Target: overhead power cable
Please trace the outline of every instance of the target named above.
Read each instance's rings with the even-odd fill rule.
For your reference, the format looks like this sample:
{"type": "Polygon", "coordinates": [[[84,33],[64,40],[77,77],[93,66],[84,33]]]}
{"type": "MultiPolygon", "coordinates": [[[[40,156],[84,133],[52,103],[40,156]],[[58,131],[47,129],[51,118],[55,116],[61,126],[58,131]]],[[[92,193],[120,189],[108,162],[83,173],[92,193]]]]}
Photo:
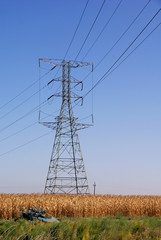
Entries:
{"type": "MultiPolygon", "coordinates": [[[[9,114],[16,110],[17,108],[21,106],[28,101],[33,97],[39,93],[39,90],[33,94],[22,102],[15,107],[11,110],[5,114],[0,117],[0,119],[4,118],[5,117],[9,114]]],[[[48,86],[46,85],[40,89],[40,91],[44,89],[44,88],[48,86]]]]}
{"type": "Polygon", "coordinates": [[[133,52],[137,50],[137,48],[141,46],[148,37],[156,30],[157,30],[157,28],[161,25],[161,21],[146,37],[130,52],[114,69],[112,69],[108,75],[107,74],[103,80],[102,78],[102,81],[115,71],[126,59],[127,61],[127,59],[133,52]]]}
{"type": "MultiPolygon", "coordinates": [[[[122,55],[123,56],[129,48],[131,45],[131,43],[128,47],[115,62],[106,72],[96,83],[92,88],[83,95],[83,99],[84,98],[95,88],[105,79],[115,71],[124,61],[128,59],[129,56],[143,44],[148,37],[150,37],[150,36],[153,32],[157,30],[157,28],[161,25],[161,21],[144,39],[125,57],[115,68],[113,68],[117,63],[120,59],[122,55]]],[[[154,19],[158,14],[161,10],[160,8],[158,11],[149,22],[152,22],[154,19]]],[[[78,100],[73,107],[73,108],[77,106],[80,102],[80,100],[78,100]]],[[[134,39],[138,38],[139,35],[140,37],[140,34],[138,34],[136,38],[134,39]]],[[[145,25],[147,26],[150,24],[145,25]]],[[[143,31],[142,29],[141,33],[143,31]]],[[[145,26],[144,29],[145,31],[145,26]]]]}
{"type": "Polygon", "coordinates": [[[82,20],[85,12],[88,4],[89,2],[89,0],[87,0],[87,1],[84,8],[80,18],[78,24],[76,28],[73,36],[67,50],[64,56],[64,60],[65,59],[73,42],[79,27],[82,20]]]}
{"type": "Polygon", "coordinates": [[[27,142],[12,149],[8,151],[1,154],[0,153],[0,157],[1,157],[16,150],[21,148],[38,140],[50,134],[51,134],[52,131],[48,132],[42,135],[27,142]]]}
{"type": "Polygon", "coordinates": [[[98,12],[96,17],[93,22],[91,27],[83,43],[77,55],[76,56],[75,60],[73,61],[76,61],[82,50],[91,32],[100,14],[103,8],[106,1],[107,0],[104,0],[98,12]]]}
{"type": "MultiPolygon", "coordinates": [[[[0,157],[1,157],[7,154],[17,150],[27,145],[29,145],[29,144],[34,142],[48,135],[54,131],[51,131],[50,129],[50,131],[36,138],[32,139],[31,140],[27,142],[12,149],[11,149],[8,151],[1,154],[0,153],[0,157]]],[[[36,124],[38,122],[34,122],[36,123],[31,124],[28,126],[17,132],[12,135],[11,135],[6,138],[12,137],[12,136],[17,134],[25,130],[26,129],[27,129],[36,124]]],[[[60,110],[56,110],[58,111],[53,112],[53,114],[54,114],[60,110]]],[[[1,141],[0,139],[0,142],[4,140],[6,139],[2,139],[1,141]]],[[[44,117],[43,119],[44,119],[48,117],[44,117]]]]}
{"type": "Polygon", "coordinates": [[[4,138],[0,140],[0,142],[2,142],[8,139],[9,139],[14,136],[32,127],[33,126],[38,124],[38,122],[37,121],[33,123],[18,131],[14,133],[9,135],[10,136],[4,137],[4,138]]]}
{"type": "MultiPolygon", "coordinates": [[[[0,142],[2,142],[8,139],[9,139],[14,136],[32,127],[38,124],[38,121],[35,121],[35,122],[27,126],[12,134],[8,135],[8,136],[1,139],[0,138],[0,142]]],[[[49,117],[47,116],[41,119],[43,120],[49,117]]],[[[53,112],[53,114],[59,111],[58,109],[57,111],[53,112]]]]}
{"type": "MultiPolygon", "coordinates": [[[[89,0],[87,0],[87,1],[84,8],[80,18],[77,26],[74,33],[69,45],[63,59],[65,59],[69,51],[69,49],[70,49],[75,37],[80,25],[86,10],[87,6],[89,2],[89,0]]],[[[55,77],[56,77],[60,70],[60,67],[59,67],[55,75],[55,77]]]]}
{"type": "MultiPolygon", "coordinates": [[[[0,132],[2,132],[10,127],[16,123],[23,119],[29,115],[33,113],[39,109],[39,105],[37,106],[22,116],[9,124],[4,127],[5,128],[0,129],[0,132]]],[[[40,105],[45,104],[46,105],[47,104],[47,100],[45,101],[40,105]]]]}
{"type": "MultiPolygon", "coordinates": [[[[25,92],[32,87],[38,82],[39,82],[40,78],[35,81],[30,85],[24,89],[18,94],[3,105],[0,107],[0,110],[10,103],[11,102],[13,101],[20,96],[25,92]]],[[[46,76],[49,72],[53,70],[55,67],[52,68],[46,73],[42,76],[41,75],[41,79],[46,76]]]]}
{"type": "MultiPolygon", "coordinates": [[[[105,79],[120,66],[124,61],[128,59],[129,56],[141,46],[148,37],[150,37],[151,34],[154,33],[161,24],[161,22],[145,37],[128,55],[127,54],[126,58],[123,59],[121,63],[120,63],[111,71],[109,71],[111,72],[107,74],[109,75],[104,74],[104,76],[99,79],[99,80],[93,87],[93,88],[90,89],[83,97],[85,98],[94,88],[98,86],[98,84],[97,83],[100,82],[99,83],[105,79]]],[[[0,156],[6,155],[6,154],[16,150],[21,147],[25,146],[24,144],[22,145],[10,150],[9,151],[2,154],[0,156]]],[[[79,100],[73,107],[73,108],[77,105],[78,105],[79,100]]],[[[35,141],[37,140],[34,140],[36,139],[32,140],[29,142],[35,141]]],[[[42,135],[41,137],[43,137],[42,135]]]]}
{"type": "MultiPolygon", "coordinates": [[[[20,121],[31,114],[39,110],[41,105],[42,107],[46,106],[48,104],[48,100],[46,100],[34,108],[32,109],[28,112],[19,118],[12,122],[6,126],[4,128],[0,129],[0,133],[1,132],[7,129],[11,126],[20,121]]],[[[40,92],[39,91],[39,90],[23,102],[21,103],[9,112],[2,116],[3,117],[9,114],[9,113],[13,111],[21,105],[28,101],[30,98],[40,92]]],[[[44,86],[41,89],[41,90],[48,86],[48,84],[44,86]]],[[[59,88],[55,91],[55,95],[56,94],[59,88]]],[[[9,138],[10,137],[7,137],[3,139],[9,138]]],[[[57,112],[60,110],[55,111],[57,112]]],[[[17,131],[20,132],[22,131],[17,131]]],[[[1,139],[0,141],[1,143],[1,139]]]]}
{"type": "MultiPolygon", "coordinates": [[[[106,72],[93,87],[94,88],[92,88],[84,95],[84,99],[95,87],[99,86],[97,85],[106,78],[127,59],[140,45],[141,47],[141,45],[157,28],[161,25],[161,21],[144,39],[130,52],[126,58],[124,58],[122,62],[118,64],[115,68],[111,70],[112,67],[110,67],[110,71],[111,69],[110,73],[109,70],[107,71],[106,72]]],[[[25,145],[30,143],[31,142],[38,140],[39,138],[45,136],[43,135],[38,138],[34,139],[27,143],[20,146],[0,155],[1,156],[2,156],[12,151],[14,151],[19,148],[25,146],[25,145]]],[[[159,9],[157,13],[154,16],[149,22],[152,22],[152,19],[154,19],[161,9],[159,9]]],[[[124,54],[121,54],[121,56],[124,55],[126,50],[129,49],[129,48],[131,44],[130,44],[127,49],[122,53],[124,54]]],[[[119,58],[120,60],[120,57],[119,57],[112,66],[114,66],[118,61],[119,58]]],[[[140,35],[139,33],[135,39],[137,39],[140,35]]],[[[77,102],[74,106],[73,108],[79,103],[77,102]]],[[[149,24],[146,25],[146,26],[147,27],[149,24]]],[[[143,32],[143,31],[144,30],[140,31],[143,32]]],[[[145,31],[145,26],[144,29],[145,31]]],[[[47,134],[49,134],[48,132],[47,134]]]]}
{"type": "MultiPolygon", "coordinates": [[[[124,55],[128,50],[134,43],[145,30],[149,25],[155,18],[159,13],[161,10],[160,8],[157,12],[146,25],[133,41],[131,43],[119,57],[112,65],[105,73],[94,85],[84,96],[85,97],[96,87],[105,79],[107,75],[118,62],[124,55]]],[[[143,40],[129,55],[129,56],[125,57],[127,58],[123,60],[125,61],[140,45],[159,27],[161,23],[159,23],[143,40]]]]}
{"type": "MultiPolygon", "coordinates": [[[[24,89],[18,94],[3,105],[0,107],[0,110],[13,101],[20,96],[29,89],[35,85],[38,81],[44,77],[51,71],[55,68],[54,67],[52,68],[46,73],[38,79],[35,81],[30,85],[24,89]]],[[[83,11],[80,19],[76,29],[73,36],[71,41],[69,45],[65,55],[64,58],[65,58],[70,48],[75,37],[76,33],[78,30],[79,26],[81,22],[86,9],[89,2],[89,0],[87,0],[86,4],[83,11]]]]}
{"type": "MultiPolygon", "coordinates": [[[[123,37],[129,30],[136,21],[146,8],[149,4],[151,1],[152,0],[149,0],[137,15],[129,25],[126,29],[121,35],[118,39],[113,45],[106,53],[100,61],[94,66],[94,70],[98,67],[109,54],[113,49],[120,41],[123,37]]],[[[83,80],[84,81],[91,73],[91,72],[87,74],[83,80]]]]}
{"type": "Polygon", "coordinates": [[[101,60],[97,65],[95,68],[99,66],[103,60],[107,57],[112,50],[122,38],[130,28],[137,19],[142,13],[149,4],[151,1],[151,0],[148,1],[148,2],[143,8],[140,12],[128,27],[123,33],[120,37],[115,43],[104,56],[101,60]]]}
{"type": "Polygon", "coordinates": [[[112,19],[116,12],[119,8],[123,0],[120,0],[118,4],[114,10],[112,14],[104,26],[99,34],[95,40],[92,45],[86,53],[82,59],[82,61],[85,59],[94,46],[104,31],[112,19]]]}
{"type": "MultiPolygon", "coordinates": [[[[6,126],[4,128],[0,129],[0,132],[2,132],[10,127],[16,123],[20,121],[31,114],[32,114],[37,111],[39,110],[39,105],[37,106],[36,107],[32,109],[28,112],[19,118],[12,122],[6,126]]],[[[43,107],[47,105],[48,104],[48,100],[46,100],[40,104],[42,105],[40,106],[44,106],[43,107]]],[[[56,110],[53,114],[59,111],[60,110],[56,110]]],[[[23,130],[18,131],[20,132],[23,130]]],[[[15,133],[14,135],[16,135],[15,133]]],[[[1,139],[0,141],[1,143],[1,139]]]]}

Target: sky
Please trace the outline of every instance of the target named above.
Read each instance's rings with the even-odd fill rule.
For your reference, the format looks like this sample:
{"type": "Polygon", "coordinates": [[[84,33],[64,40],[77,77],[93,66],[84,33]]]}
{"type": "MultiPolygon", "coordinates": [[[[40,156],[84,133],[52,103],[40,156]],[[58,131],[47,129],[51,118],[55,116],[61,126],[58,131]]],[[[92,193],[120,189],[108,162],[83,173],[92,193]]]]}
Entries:
{"type": "MultiPolygon", "coordinates": [[[[43,193],[55,134],[55,132],[38,124],[39,102],[43,102],[56,91],[57,86],[53,85],[49,88],[42,90],[39,99],[39,77],[48,72],[51,66],[47,64],[43,65],[39,69],[38,58],[63,59],[70,43],[87,0],[27,0],[0,0],[0,76],[1,82],[0,97],[0,193],[43,193]],[[28,90],[20,94],[26,87],[28,90]]],[[[93,183],[96,182],[96,194],[135,195],[161,195],[161,104],[161,25],[124,62],[107,77],[89,94],[85,97],[83,106],[74,107],[74,112],[84,123],[91,123],[91,113],[94,117],[94,126],[79,132],[81,146],[90,189],[93,194],[93,183]]],[[[161,7],[161,0],[122,0],[117,10],[102,34],[86,57],[84,57],[120,2],[119,0],[107,0],[78,57],[78,61],[92,62],[94,66],[93,74],[90,67],[79,68],[71,73],[80,81],[85,79],[83,91],[75,90],[77,94],[84,95],[108,70],[161,7]],[[104,59],[97,68],[98,63],[120,37],[148,1],[149,3],[145,9],[128,31],[104,59]]],[[[78,53],[104,0],[89,0],[86,11],[65,60],[74,60],[78,53]]],[[[51,120],[58,114],[61,104],[60,100],[54,99],[41,109],[41,116],[51,120]]],[[[160,12],[118,63],[132,51],[161,21],[161,12],[160,12]]],[[[42,87],[57,74],[56,68],[40,80],[42,87]]],[[[61,76],[60,70],[56,76],[61,76]]]]}

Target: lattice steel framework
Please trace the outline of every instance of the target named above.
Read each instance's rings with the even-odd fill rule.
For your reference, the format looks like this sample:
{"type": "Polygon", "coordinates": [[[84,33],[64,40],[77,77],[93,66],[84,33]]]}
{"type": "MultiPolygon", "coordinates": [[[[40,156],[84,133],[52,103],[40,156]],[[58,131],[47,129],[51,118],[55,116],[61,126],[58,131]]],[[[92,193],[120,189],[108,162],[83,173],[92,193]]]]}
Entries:
{"type": "Polygon", "coordinates": [[[52,79],[48,84],[55,81],[62,81],[62,92],[60,93],[51,95],[48,99],[55,97],[62,97],[62,101],[60,113],[55,122],[39,122],[43,125],[56,130],[55,138],[50,161],[46,182],[45,186],[44,193],[52,193],[75,194],[88,194],[90,193],[84,164],[78,134],[78,130],[86,128],[92,125],[88,124],[77,123],[78,119],[74,117],[71,99],[75,97],[75,101],[83,98],[71,92],[71,85],[78,85],[83,83],[71,77],[71,68],[74,68],[92,65],[92,69],[93,67],[92,63],[87,63],[61,60],[39,59],[42,61],[47,62],[55,66],[53,68],[58,66],[62,67],[62,77],[60,78],[52,79]]]}

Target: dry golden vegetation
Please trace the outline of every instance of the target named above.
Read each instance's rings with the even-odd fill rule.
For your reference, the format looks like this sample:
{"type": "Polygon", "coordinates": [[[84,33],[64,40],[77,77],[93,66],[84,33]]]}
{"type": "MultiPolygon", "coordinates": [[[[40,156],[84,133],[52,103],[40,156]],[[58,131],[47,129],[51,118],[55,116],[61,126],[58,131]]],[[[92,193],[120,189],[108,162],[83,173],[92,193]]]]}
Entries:
{"type": "Polygon", "coordinates": [[[29,208],[37,207],[47,211],[47,213],[51,214],[57,218],[66,217],[76,218],[81,217],[94,217],[115,216],[119,214],[125,216],[161,216],[161,196],[122,196],[100,195],[94,196],[90,195],[86,196],[76,195],[57,195],[29,194],[31,195],[23,194],[16,194],[18,195],[10,194],[0,194],[0,219],[8,219],[17,218],[21,216],[21,211],[31,209],[29,208]]]}

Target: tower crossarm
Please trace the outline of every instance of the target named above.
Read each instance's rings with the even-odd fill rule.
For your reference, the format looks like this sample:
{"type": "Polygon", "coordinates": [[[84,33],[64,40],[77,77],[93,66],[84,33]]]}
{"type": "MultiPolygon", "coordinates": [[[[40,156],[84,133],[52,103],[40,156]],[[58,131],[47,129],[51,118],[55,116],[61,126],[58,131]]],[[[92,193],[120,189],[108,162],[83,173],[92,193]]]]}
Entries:
{"type": "Polygon", "coordinates": [[[77,130],[80,130],[88,128],[93,126],[93,124],[77,123],[76,126],[77,126],[77,130]]]}
{"type": "MultiPolygon", "coordinates": [[[[39,58],[39,62],[42,61],[50,64],[57,67],[61,67],[65,65],[67,61],[58,59],[53,59],[39,58]]],[[[91,65],[92,67],[92,71],[93,69],[93,63],[86,62],[82,62],[78,61],[70,60],[70,67],[73,68],[83,67],[91,65]]]]}
{"type": "MultiPolygon", "coordinates": [[[[54,97],[62,97],[63,96],[62,93],[57,93],[59,94],[52,94],[50,97],[49,96],[47,100],[49,100],[54,97]]],[[[82,103],[83,101],[83,97],[81,96],[79,96],[74,93],[72,93],[74,94],[69,97],[71,98],[75,98],[76,100],[75,101],[79,99],[82,99],[82,103]]]]}
{"type": "Polygon", "coordinates": [[[57,126],[57,122],[39,122],[40,124],[44,126],[52,129],[55,130],[57,126]]]}
{"type": "MultiPolygon", "coordinates": [[[[83,82],[78,80],[75,78],[71,76],[71,83],[76,83],[76,85],[75,86],[80,84],[83,85],[83,82]]],[[[62,82],[62,78],[60,77],[56,78],[55,78],[51,80],[46,84],[49,85],[54,82],[62,82]]]]}
{"type": "MultiPolygon", "coordinates": [[[[58,122],[39,122],[40,124],[44,126],[52,129],[55,130],[57,126],[58,122]]],[[[76,126],[75,131],[76,131],[88,128],[93,126],[93,124],[78,123],[76,123],[76,126]]],[[[70,124],[66,124],[68,125],[64,126],[64,129],[68,129],[70,125],[70,124]]],[[[71,119],[65,119],[67,120],[63,122],[65,123],[65,122],[67,123],[69,123],[67,122],[71,119]]],[[[65,131],[64,134],[66,134],[71,131],[69,129],[66,133],[65,131]]]]}

